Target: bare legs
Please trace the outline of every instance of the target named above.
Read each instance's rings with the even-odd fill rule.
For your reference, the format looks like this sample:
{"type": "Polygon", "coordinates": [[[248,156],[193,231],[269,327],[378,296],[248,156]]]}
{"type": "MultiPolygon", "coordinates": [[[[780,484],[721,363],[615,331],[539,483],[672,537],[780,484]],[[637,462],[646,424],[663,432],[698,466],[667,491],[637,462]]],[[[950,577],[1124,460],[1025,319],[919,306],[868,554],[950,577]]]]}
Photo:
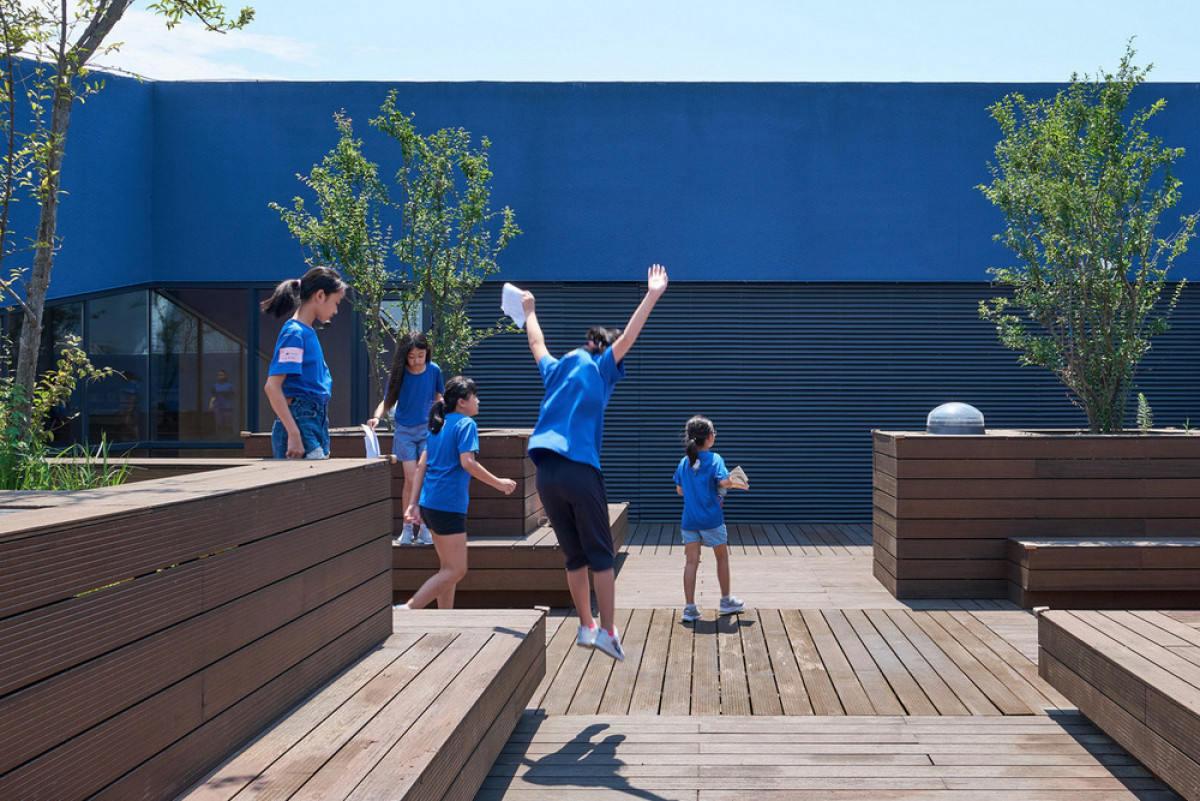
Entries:
{"type": "Polygon", "coordinates": [[[600,626],[611,632],[615,624],[615,577],[613,568],[591,573],[591,586],[589,586],[589,569],[585,567],[567,571],[567,579],[573,602],[582,626],[593,627],[595,623],[591,610],[590,594],[594,587],[600,614],[600,626]]]}
{"type": "Polygon", "coordinates": [[[439,559],[440,568],[438,572],[424,583],[414,596],[408,602],[408,606],[413,609],[423,608],[436,599],[440,609],[453,609],[456,585],[467,574],[467,538],[465,533],[433,537],[434,546],[439,559]]]}
{"type": "MultiPolygon", "coordinates": [[[[701,541],[685,543],[685,565],[683,579],[686,604],[691,605],[695,604],[695,595],[696,579],[701,556],[701,541]]],[[[723,597],[728,597],[731,593],[731,584],[728,545],[724,544],[712,548],[716,562],[718,583],[723,597]]]]}

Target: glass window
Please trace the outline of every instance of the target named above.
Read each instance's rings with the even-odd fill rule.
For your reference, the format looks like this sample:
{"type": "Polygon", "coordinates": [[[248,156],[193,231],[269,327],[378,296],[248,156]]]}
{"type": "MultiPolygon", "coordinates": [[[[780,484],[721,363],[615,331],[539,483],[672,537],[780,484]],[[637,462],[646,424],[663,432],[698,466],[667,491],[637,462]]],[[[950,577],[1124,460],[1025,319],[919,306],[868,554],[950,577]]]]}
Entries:
{"type": "Polygon", "coordinates": [[[238,441],[245,415],[247,328],[245,290],[203,289],[182,289],[155,291],[152,321],[153,343],[152,370],[154,439],[189,442],[212,441],[238,441]]]}
{"type": "MultiPolygon", "coordinates": [[[[76,302],[47,307],[43,315],[43,329],[39,352],[38,375],[52,369],[57,363],[59,346],[70,336],[83,337],[83,303],[76,302]]],[[[83,386],[77,386],[70,396],[51,410],[50,419],[46,422],[52,434],[52,445],[65,447],[80,439],[83,386]]]]}
{"type": "Polygon", "coordinates": [[[103,434],[109,443],[129,443],[145,441],[149,436],[147,425],[148,400],[146,386],[148,370],[149,313],[150,309],[149,292],[139,291],[90,300],[87,304],[88,351],[94,365],[101,367],[111,367],[118,372],[118,376],[91,383],[84,389],[89,412],[88,441],[96,444],[103,434]]]}

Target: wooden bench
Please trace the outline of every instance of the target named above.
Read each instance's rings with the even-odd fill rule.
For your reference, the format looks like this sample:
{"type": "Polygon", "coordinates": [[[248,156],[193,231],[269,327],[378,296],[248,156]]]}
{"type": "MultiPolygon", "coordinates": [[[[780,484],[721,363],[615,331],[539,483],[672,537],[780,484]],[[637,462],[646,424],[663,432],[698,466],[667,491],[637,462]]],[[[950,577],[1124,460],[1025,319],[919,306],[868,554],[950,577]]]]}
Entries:
{"type": "MultiPolygon", "coordinates": [[[[468,574],[457,587],[455,604],[460,607],[573,606],[566,580],[564,558],[552,528],[545,524],[526,536],[506,537],[468,535],[468,574]]],[[[399,603],[408,599],[439,568],[435,548],[419,546],[393,546],[393,586],[395,602],[399,603]]],[[[628,537],[628,503],[608,504],[615,550],[619,551],[628,537]]]]}
{"type": "Polygon", "coordinates": [[[1043,605],[1059,608],[1200,608],[1200,538],[1065,537],[1061,538],[1010,538],[1008,542],[1009,599],[1026,608],[1043,605]]]}
{"type": "Polygon", "coordinates": [[[367,799],[473,799],[545,673],[545,619],[537,610],[469,611],[415,611],[394,613],[395,633],[381,646],[313,695],[181,798],[191,801],[215,801],[248,795],[274,798],[367,799]]]}
{"type": "MultiPolygon", "coordinates": [[[[484,429],[479,432],[480,443],[479,462],[497,476],[515,479],[517,486],[512,494],[506,495],[479,481],[470,481],[471,514],[468,519],[468,534],[482,536],[519,537],[533,532],[545,522],[543,506],[536,489],[536,467],[527,452],[528,441],[533,429],[484,429]]],[[[330,431],[332,458],[365,458],[365,447],[362,432],[356,429],[330,431]]],[[[405,485],[402,463],[392,462],[393,535],[400,536],[405,508],[405,485]]],[[[244,455],[248,458],[269,459],[272,455],[270,433],[242,432],[244,455]]],[[[382,453],[391,455],[392,433],[380,432],[378,436],[382,453]]]]}
{"type": "Polygon", "coordinates": [[[387,639],[391,632],[389,472],[381,462],[238,463],[214,460],[205,471],[80,492],[0,492],[0,733],[0,799],[94,799],[170,798],[188,787],[318,687],[387,639]]]}
{"type": "Polygon", "coordinates": [[[1083,611],[1049,610],[1039,616],[1039,674],[1076,705],[1078,709],[1176,791],[1188,799],[1200,799],[1200,632],[1194,625],[1195,617],[1158,611],[1083,611]]]}

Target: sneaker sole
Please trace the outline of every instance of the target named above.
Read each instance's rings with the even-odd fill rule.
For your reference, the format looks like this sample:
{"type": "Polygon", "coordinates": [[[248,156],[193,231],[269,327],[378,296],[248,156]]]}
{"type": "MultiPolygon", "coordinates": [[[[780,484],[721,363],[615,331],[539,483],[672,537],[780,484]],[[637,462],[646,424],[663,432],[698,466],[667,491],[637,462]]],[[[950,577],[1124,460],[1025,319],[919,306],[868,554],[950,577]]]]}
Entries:
{"type": "Polygon", "coordinates": [[[720,610],[719,614],[723,616],[742,613],[744,611],[744,607],[732,610],[720,610]]]}

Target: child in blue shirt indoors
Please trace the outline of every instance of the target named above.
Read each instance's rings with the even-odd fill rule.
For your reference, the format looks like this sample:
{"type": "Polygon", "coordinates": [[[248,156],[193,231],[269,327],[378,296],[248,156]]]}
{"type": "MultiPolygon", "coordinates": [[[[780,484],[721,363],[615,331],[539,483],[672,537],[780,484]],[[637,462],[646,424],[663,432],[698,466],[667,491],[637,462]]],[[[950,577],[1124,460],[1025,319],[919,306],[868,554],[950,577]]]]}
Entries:
{"type": "Polygon", "coordinates": [[[718,613],[725,615],[740,612],[744,607],[743,601],[731,595],[727,529],[724,522],[721,490],[732,486],[729,472],[722,457],[711,450],[716,438],[716,431],[710,420],[699,415],[687,420],[683,436],[685,453],[674,474],[677,493],[685,498],[681,525],[686,561],[683,578],[685,603],[682,620],[690,623],[702,617],[695,603],[695,590],[702,545],[712,548],[717,565],[718,581],[722,595],[718,613]]]}
{"type": "Polygon", "coordinates": [[[271,433],[273,457],[279,459],[328,459],[330,448],[328,429],[327,405],[331,397],[332,381],[313,323],[327,324],[335,315],[349,285],[330,267],[312,267],[302,278],[283,281],[260,307],[263,312],[279,317],[290,316],[280,331],[264,389],[271,406],[277,416],[271,433]]]}
{"type": "MultiPolygon", "coordinates": [[[[429,431],[428,420],[432,404],[443,397],[444,384],[440,367],[432,361],[430,343],[425,334],[419,331],[411,331],[402,337],[397,346],[384,397],[367,423],[374,429],[387,413],[394,408],[393,453],[401,463],[405,480],[406,506],[418,501],[411,494],[417,461],[424,449],[429,431]]],[[[394,545],[413,545],[413,525],[406,521],[403,525],[401,535],[394,545]]],[[[416,539],[418,545],[432,545],[432,539],[428,526],[422,525],[416,539]]]]}
{"type": "Polygon", "coordinates": [[[436,599],[440,609],[453,609],[456,585],[467,573],[467,554],[466,517],[469,499],[468,487],[473,476],[509,496],[516,488],[515,480],[497,477],[476,461],[479,444],[477,425],[472,418],[478,414],[480,404],[474,380],[463,376],[456,376],[446,383],[444,397],[433,403],[429,416],[429,437],[416,469],[410,496],[412,501],[404,517],[411,523],[425,523],[435,536],[433,542],[439,561],[439,572],[425,582],[409,601],[395,608],[404,610],[422,608],[436,599]]]}

